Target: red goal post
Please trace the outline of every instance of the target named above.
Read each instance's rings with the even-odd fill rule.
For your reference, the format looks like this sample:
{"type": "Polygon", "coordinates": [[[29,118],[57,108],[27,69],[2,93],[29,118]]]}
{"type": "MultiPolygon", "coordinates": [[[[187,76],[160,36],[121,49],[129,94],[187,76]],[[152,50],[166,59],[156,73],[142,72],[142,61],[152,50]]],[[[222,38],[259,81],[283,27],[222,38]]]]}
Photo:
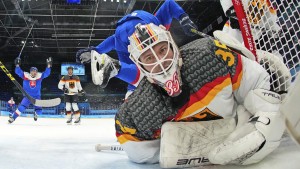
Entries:
{"type": "MultiPolygon", "coordinates": [[[[300,8],[298,0],[232,0],[233,5],[237,15],[245,46],[257,57],[257,50],[262,50],[270,52],[279,58],[285,65],[288,69],[291,75],[291,79],[285,79],[293,81],[300,69],[300,62],[299,64],[300,56],[300,8]]],[[[273,88],[278,88],[285,83],[274,80],[272,82],[273,88]]],[[[265,60],[259,60],[260,64],[264,66],[267,70],[273,68],[266,67],[265,60]]],[[[277,70],[272,70],[268,73],[276,71],[277,70]]],[[[288,90],[288,85],[285,89],[288,90]]]]}

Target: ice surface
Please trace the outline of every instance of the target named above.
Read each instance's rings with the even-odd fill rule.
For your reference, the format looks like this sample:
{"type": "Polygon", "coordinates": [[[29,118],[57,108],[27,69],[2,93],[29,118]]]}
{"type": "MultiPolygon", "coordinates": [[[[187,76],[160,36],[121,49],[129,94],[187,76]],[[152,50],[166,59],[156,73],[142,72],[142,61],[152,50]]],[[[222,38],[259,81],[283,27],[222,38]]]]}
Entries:
{"type": "MultiPolygon", "coordinates": [[[[65,125],[65,119],[59,119],[39,118],[36,123],[33,118],[23,117],[18,118],[13,124],[7,124],[8,117],[3,115],[0,119],[0,169],[154,169],[159,168],[159,164],[153,165],[137,164],[130,162],[124,152],[113,152],[109,151],[103,152],[96,152],[94,148],[95,144],[118,144],[115,137],[114,122],[112,118],[108,119],[82,119],[81,125],[65,125]]],[[[288,138],[284,138],[280,147],[263,161],[257,164],[248,166],[220,166],[216,165],[212,166],[197,167],[203,169],[290,169],[300,169],[300,148],[288,138]]]]}

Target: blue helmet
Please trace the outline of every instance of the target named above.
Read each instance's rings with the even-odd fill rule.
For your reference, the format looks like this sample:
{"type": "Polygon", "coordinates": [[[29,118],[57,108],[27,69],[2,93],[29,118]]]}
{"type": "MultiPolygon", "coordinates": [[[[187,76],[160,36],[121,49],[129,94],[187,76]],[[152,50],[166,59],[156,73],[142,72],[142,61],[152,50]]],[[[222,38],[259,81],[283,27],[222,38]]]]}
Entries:
{"type": "Polygon", "coordinates": [[[36,70],[34,71],[38,71],[39,70],[35,67],[31,67],[30,70],[30,72],[36,70]]]}

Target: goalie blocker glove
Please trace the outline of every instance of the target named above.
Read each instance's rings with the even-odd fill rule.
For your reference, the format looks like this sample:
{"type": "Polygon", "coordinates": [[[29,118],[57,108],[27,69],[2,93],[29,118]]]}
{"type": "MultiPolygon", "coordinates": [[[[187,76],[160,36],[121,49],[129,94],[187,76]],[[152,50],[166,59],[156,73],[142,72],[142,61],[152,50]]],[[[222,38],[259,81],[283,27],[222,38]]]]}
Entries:
{"type": "Polygon", "coordinates": [[[79,63],[90,63],[91,61],[91,51],[96,49],[94,48],[96,47],[92,46],[87,48],[81,49],[76,53],[76,62],[79,63]]]}
{"type": "Polygon", "coordinates": [[[229,136],[223,143],[211,150],[208,156],[210,161],[214,164],[237,164],[246,165],[256,163],[260,161],[273,151],[278,147],[285,128],[284,125],[284,119],[279,110],[279,106],[281,102],[281,98],[279,94],[269,91],[262,89],[256,89],[249,92],[244,101],[244,107],[238,109],[237,113],[239,118],[238,122],[237,127],[229,136]],[[246,117],[242,119],[247,119],[249,116],[248,122],[245,120],[240,120],[242,115],[246,117]]]}
{"type": "Polygon", "coordinates": [[[190,36],[194,36],[195,35],[192,31],[191,33],[191,29],[195,29],[198,30],[198,28],[197,27],[189,17],[187,14],[182,14],[179,19],[179,22],[182,28],[186,35],[190,36]]]}

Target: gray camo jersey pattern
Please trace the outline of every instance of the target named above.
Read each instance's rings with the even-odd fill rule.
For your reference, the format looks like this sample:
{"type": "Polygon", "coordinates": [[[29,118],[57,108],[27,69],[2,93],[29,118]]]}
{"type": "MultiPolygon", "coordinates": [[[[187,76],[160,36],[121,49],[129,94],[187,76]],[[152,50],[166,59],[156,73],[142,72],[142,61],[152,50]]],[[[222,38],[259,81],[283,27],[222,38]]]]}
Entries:
{"type": "MultiPolygon", "coordinates": [[[[128,99],[128,101],[122,104],[115,118],[117,120],[121,123],[122,127],[126,127],[136,129],[134,136],[141,140],[153,140],[157,131],[160,131],[161,127],[164,122],[169,121],[176,116],[178,109],[174,108],[171,98],[161,92],[160,88],[149,82],[144,78],[134,92],[128,99]]],[[[218,48],[215,46],[213,41],[208,39],[199,39],[185,45],[180,48],[180,52],[184,63],[181,69],[181,73],[182,77],[190,88],[190,94],[197,92],[202,86],[209,82],[211,82],[218,77],[227,75],[229,72],[233,77],[237,63],[235,63],[230,67],[227,66],[226,61],[222,60],[222,56],[216,56],[215,52],[218,48]]],[[[116,129],[117,133],[121,134],[123,133],[120,126],[116,123],[116,129]]],[[[233,54],[236,60],[237,55],[233,54]]]]}

